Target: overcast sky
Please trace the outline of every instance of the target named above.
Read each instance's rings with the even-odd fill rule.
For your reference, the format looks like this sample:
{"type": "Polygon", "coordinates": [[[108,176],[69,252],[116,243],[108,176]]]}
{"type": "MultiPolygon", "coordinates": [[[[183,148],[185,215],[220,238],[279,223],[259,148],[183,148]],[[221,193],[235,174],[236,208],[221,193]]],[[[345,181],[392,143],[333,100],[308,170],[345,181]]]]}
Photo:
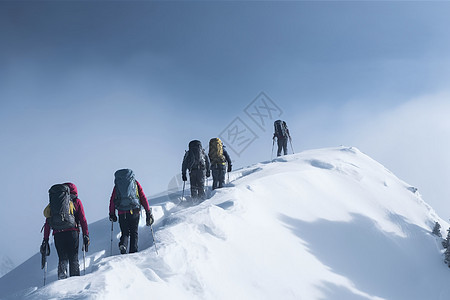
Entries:
{"type": "Polygon", "coordinates": [[[402,179],[418,188],[424,199],[445,219],[450,213],[450,193],[447,188],[450,166],[448,155],[450,126],[449,82],[450,76],[450,2],[244,2],[50,1],[0,1],[0,154],[2,191],[0,217],[1,228],[12,228],[3,233],[1,254],[8,254],[17,264],[38,250],[42,237],[39,231],[44,221],[42,210],[48,202],[48,190],[52,184],[71,181],[77,184],[89,223],[107,216],[114,171],[120,168],[132,168],[148,196],[165,191],[173,177],[180,173],[182,157],[190,139],[200,139],[205,145],[212,137],[221,136],[228,147],[236,168],[270,159],[272,143],[272,121],[277,118],[285,119],[290,127],[295,151],[342,145],[355,146],[384,165],[402,179]],[[236,131],[246,133],[239,137],[233,135],[236,131]]]}

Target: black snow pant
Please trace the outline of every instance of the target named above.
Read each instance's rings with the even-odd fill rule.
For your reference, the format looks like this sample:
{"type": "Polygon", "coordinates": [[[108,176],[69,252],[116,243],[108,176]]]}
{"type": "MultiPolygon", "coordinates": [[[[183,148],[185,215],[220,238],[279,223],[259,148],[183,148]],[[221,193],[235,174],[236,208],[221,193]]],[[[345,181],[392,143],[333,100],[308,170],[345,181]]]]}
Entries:
{"type": "Polygon", "coordinates": [[[79,262],[78,259],[79,237],[79,231],[73,230],[69,231],[59,232],[54,234],[55,247],[56,247],[59,259],[58,270],[58,279],[63,279],[68,277],[67,270],[67,266],[69,266],[69,276],[80,276],[79,262]]]}
{"type": "Polygon", "coordinates": [[[205,181],[206,171],[203,169],[192,169],[194,170],[190,170],[190,176],[191,196],[193,198],[199,198],[204,199],[206,198],[205,193],[204,187],[205,185],[205,181]]]}
{"type": "Polygon", "coordinates": [[[213,180],[212,189],[221,188],[224,186],[225,182],[226,166],[223,164],[213,164],[211,168],[213,180]]]}
{"type": "Polygon", "coordinates": [[[124,246],[126,250],[128,247],[128,241],[130,241],[129,253],[133,253],[138,252],[138,231],[140,214],[140,210],[136,209],[132,213],[128,212],[123,214],[119,214],[119,223],[121,231],[121,236],[119,246],[124,246]]]}
{"type": "Polygon", "coordinates": [[[283,138],[277,138],[278,149],[277,152],[277,156],[281,156],[282,149],[284,151],[284,155],[287,155],[287,148],[288,138],[283,138]]]}

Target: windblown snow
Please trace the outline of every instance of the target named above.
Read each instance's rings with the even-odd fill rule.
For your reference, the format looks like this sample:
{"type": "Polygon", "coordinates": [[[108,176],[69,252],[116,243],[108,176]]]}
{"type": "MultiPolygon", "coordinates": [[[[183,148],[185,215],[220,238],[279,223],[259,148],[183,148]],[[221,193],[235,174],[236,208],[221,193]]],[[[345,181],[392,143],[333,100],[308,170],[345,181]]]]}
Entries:
{"type": "Polygon", "coordinates": [[[433,209],[423,201],[415,188],[402,181],[381,165],[354,147],[339,147],[307,151],[261,163],[232,172],[230,176],[231,182],[224,188],[210,192],[210,198],[200,203],[193,203],[189,197],[181,202],[181,189],[177,194],[148,199],[156,217],[154,228],[156,244],[153,243],[151,232],[142,219],[139,236],[140,253],[119,255],[117,246],[120,233],[118,224],[114,223],[111,254],[111,223],[106,219],[90,224],[91,244],[85,260],[85,276],[81,250],[80,255],[81,276],[58,281],[56,277],[57,253],[52,244],[47,277],[47,285],[43,287],[43,272],[40,268],[40,254],[38,253],[0,279],[0,299],[252,299],[406,299],[450,299],[450,270],[443,262],[443,250],[440,240],[430,233],[435,221],[441,222],[443,237],[449,225],[437,216],[433,209]]]}

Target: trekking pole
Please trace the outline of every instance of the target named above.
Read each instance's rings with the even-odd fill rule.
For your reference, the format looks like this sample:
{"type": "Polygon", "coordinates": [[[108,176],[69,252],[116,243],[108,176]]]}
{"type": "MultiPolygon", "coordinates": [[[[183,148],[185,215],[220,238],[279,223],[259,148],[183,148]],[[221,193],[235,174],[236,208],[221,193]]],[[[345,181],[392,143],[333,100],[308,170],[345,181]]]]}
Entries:
{"type": "Polygon", "coordinates": [[[85,249],[84,240],[83,243],[82,249],[83,255],[83,261],[84,271],[84,275],[86,275],[86,271],[85,256],[85,249]]]}
{"type": "Polygon", "coordinates": [[[44,271],[44,275],[43,283],[44,287],[46,284],[47,266],[48,265],[47,261],[47,257],[49,254],[49,248],[48,243],[46,246],[45,244],[45,248],[43,251],[42,248],[44,246],[41,246],[41,269],[45,270],[44,271]]]}
{"type": "Polygon", "coordinates": [[[290,146],[291,144],[292,153],[295,154],[292,143],[292,139],[289,135],[290,146]]]}
{"type": "Polygon", "coordinates": [[[150,225],[151,232],[153,241],[155,248],[156,254],[159,255],[158,253],[157,246],[155,241],[153,229],[152,225],[150,225]]]}
{"type": "Polygon", "coordinates": [[[209,179],[207,176],[206,179],[205,193],[208,199],[209,197],[210,199],[211,194],[210,196],[210,191],[208,187],[209,185],[209,179]]]}
{"type": "Polygon", "coordinates": [[[47,267],[47,261],[45,262],[44,273],[44,287],[46,285],[46,281],[47,267]]]}
{"type": "Polygon", "coordinates": [[[113,221],[111,221],[111,237],[110,252],[110,256],[112,256],[112,252],[113,236],[113,221]]]}
{"type": "Polygon", "coordinates": [[[184,200],[185,183],[187,182],[183,181],[183,187],[182,194],[182,198],[180,199],[184,200]]]}
{"type": "Polygon", "coordinates": [[[275,138],[273,138],[273,142],[271,154],[271,161],[273,156],[273,152],[274,146],[275,138]]]}
{"type": "Polygon", "coordinates": [[[43,285],[44,286],[46,285],[46,281],[47,265],[47,261],[45,255],[42,255],[42,269],[44,270],[44,274],[43,285]]]}

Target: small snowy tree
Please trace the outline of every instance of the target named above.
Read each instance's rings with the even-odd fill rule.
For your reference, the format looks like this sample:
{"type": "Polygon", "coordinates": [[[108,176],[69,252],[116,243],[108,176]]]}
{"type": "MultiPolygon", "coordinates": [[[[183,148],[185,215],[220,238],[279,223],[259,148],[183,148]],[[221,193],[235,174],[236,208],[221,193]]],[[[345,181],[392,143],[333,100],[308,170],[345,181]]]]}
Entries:
{"type": "Polygon", "coordinates": [[[449,267],[450,269],[450,247],[447,247],[447,248],[444,254],[444,261],[449,267]]]}
{"type": "Polygon", "coordinates": [[[450,236],[450,227],[447,231],[447,235],[446,240],[445,238],[442,242],[442,246],[447,249],[448,247],[449,240],[450,236]]]}
{"type": "Polygon", "coordinates": [[[432,234],[439,237],[442,237],[441,230],[440,232],[441,226],[436,220],[432,233],[432,234]]]}
{"type": "Polygon", "coordinates": [[[450,237],[450,227],[447,231],[447,237],[442,242],[443,247],[447,249],[445,250],[444,254],[444,263],[448,265],[450,268],[450,249],[449,245],[450,237]]]}

